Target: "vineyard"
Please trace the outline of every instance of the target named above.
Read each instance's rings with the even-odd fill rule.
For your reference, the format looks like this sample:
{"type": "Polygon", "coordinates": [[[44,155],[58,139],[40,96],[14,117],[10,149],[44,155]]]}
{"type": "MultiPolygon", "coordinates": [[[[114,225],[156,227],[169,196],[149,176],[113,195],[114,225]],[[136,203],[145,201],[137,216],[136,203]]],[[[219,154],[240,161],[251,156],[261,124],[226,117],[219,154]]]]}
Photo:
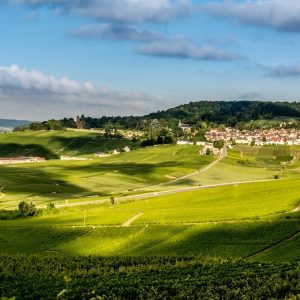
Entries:
{"type": "Polygon", "coordinates": [[[0,261],[1,278],[0,285],[0,297],[15,297],[19,299],[234,299],[240,299],[246,297],[252,299],[297,299],[296,296],[300,294],[300,282],[299,263],[275,264],[249,263],[242,261],[191,258],[187,257],[167,258],[156,257],[152,258],[100,258],[96,257],[76,258],[49,256],[45,257],[33,256],[1,256],[0,261]]]}
{"type": "Polygon", "coordinates": [[[44,154],[53,158],[63,153],[89,158],[84,161],[62,161],[55,159],[39,164],[0,166],[0,219],[0,267],[0,297],[14,297],[21,299],[229,299],[246,297],[256,299],[280,298],[295,299],[300,293],[299,279],[300,269],[300,232],[299,147],[260,147],[240,146],[228,149],[226,157],[221,158],[198,154],[201,147],[169,145],[135,149],[131,152],[99,158],[93,157],[92,152],[123,146],[128,141],[103,139],[95,133],[61,132],[55,137],[53,132],[7,134],[7,141],[1,136],[3,146],[0,151],[4,157],[12,150],[15,155],[44,154]],[[21,200],[37,204],[38,214],[33,217],[18,217],[6,218],[7,208],[16,209],[21,200]],[[53,210],[45,209],[48,203],[53,203],[53,210]]]}

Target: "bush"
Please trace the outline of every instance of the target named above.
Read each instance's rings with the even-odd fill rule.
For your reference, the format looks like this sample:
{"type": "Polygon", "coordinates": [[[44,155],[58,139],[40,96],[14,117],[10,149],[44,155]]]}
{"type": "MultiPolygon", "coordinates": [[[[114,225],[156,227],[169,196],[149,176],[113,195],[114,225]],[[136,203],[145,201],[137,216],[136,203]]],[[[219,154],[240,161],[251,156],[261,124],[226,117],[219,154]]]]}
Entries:
{"type": "Polygon", "coordinates": [[[0,220],[12,220],[16,219],[20,217],[20,214],[18,210],[6,210],[2,209],[1,211],[0,209],[0,220]]]}

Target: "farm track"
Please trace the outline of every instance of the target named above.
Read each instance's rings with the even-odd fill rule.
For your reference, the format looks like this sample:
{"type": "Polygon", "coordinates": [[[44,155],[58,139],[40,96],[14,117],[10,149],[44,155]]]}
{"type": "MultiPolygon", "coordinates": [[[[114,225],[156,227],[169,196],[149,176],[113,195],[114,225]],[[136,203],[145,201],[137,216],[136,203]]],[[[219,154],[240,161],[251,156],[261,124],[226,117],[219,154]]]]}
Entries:
{"type": "Polygon", "coordinates": [[[264,252],[270,249],[283,243],[293,239],[300,235],[300,230],[298,230],[295,233],[280,240],[273,244],[269,245],[264,248],[253,253],[243,258],[246,259],[250,258],[256,255],[264,252]]]}
{"type": "Polygon", "coordinates": [[[300,211],[300,205],[296,207],[293,211],[293,212],[297,212],[300,211]]]}
{"type": "Polygon", "coordinates": [[[177,178],[176,179],[166,183],[159,184],[158,186],[162,186],[171,184],[175,182],[189,178],[200,173],[206,172],[207,171],[213,167],[217,164],[227,156],[227,149],[224,145],[224,155],[221,156],[217,159],[202,169],[198,170],[197,171],[186,175],[181,177],[177,178]]]}
{"type": "Polygon", "coordinates": [[[137,219],[141,216],[143,215],[143,213],[139,213],[129,219],[121,225],[124,227],[128,227],[137,219]]]}

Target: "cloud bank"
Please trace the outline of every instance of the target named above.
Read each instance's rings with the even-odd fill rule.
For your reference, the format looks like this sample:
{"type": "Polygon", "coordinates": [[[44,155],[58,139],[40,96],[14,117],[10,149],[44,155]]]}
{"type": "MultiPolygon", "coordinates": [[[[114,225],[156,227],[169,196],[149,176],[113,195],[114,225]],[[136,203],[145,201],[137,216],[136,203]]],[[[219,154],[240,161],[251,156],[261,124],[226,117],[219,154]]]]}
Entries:
{"type": "Polygon", "coordinates": [[[120,40],[141,41],[145,42],[146,41],[150,41],[159,40],[163,38],[160,34],[157,33],[152,30],[143,29],[139,29],[135,27],[126,25],[114,24],[109,24],[105,23],[107,24],[102,24],[85,26],[73,31],[71,34],[72,36],[80,38],[103,38],[115,40],[120,40]]]}
{"type": "Polygon", "coordinates": [[[0,86],[1,114],[7,117],[12,116],[20,118],[35,119],[39,120],[54,117],[72,116],[83,113],[93,116],[110,115],[115,115],[117,111],[121,115],[140,115],[152,111],[158,104],[158,99],[144,93],[134,92],[126,92],[113,89],[107,86],[96,87],[91,82],[81,83],[66,77],[58,78],[52,75],[45,74],[39,71],[33,70],[28,70],[15,65],[8,67],[0,66],[0,86]]]}
{"type": "Polygon", "coordinates": [[[269,75],[272,77],[281,78],[296,77],[300,76],[300,65],[283,65],[270,69],[269,75]]]}
{"type": "Polygon", "coordinates": [[[267,27],[283,31],[300,32],[300,0],[257,0],[235,1],[230,1],[214,2],[201,6],[201,10],[215,17],[228,19],[245,24],[267,27]]]}
{"type": "Polygon", "coordinates": [[[243,59],[244,58],[242,55],[217,48],[214,46],[207,44],[199,46],[190,42],[183,38],[179,38],[177,39],[172,39],[164,41],[145,44],[137,47],[136,52],[140,54],[159,57],[165,57],[186,59],[201,60],[231,61],[243,59]]]}

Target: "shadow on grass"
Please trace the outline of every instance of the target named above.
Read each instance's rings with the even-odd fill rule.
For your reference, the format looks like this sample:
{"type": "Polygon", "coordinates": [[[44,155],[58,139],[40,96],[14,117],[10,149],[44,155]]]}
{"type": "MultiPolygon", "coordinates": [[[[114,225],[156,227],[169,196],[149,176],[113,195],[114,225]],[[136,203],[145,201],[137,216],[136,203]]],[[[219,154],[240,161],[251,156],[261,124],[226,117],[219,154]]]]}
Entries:
{"type": "Polygon", "coordinates": [[[279,218],[272,221],[264,221],[242,222],[234,224],[227,223],[198,225],[155,225],[145,226],[141,225],[125,228],[108,227],[104,228],[96,228],[80,238],[60,245],[56,250],[61,250],[70,255],[131,256],[205,256],[225,258],[242,258],[261,251],[289,237],[299,230],[300,218],[289,219],[279,218]],[[85,245],[89,245],[88,249],[85,245]]]}
{"type": "Polygon", "coordinates": [[[131,146],[131,141],[124,139],[109,139],[99,135],[92,134],[85,136],[69,137],[55,136],[50,139],[55,143],[59,142],[60,144],[65,145],[63,152],[68,153],[75,155],[90,155],[99,152],[107,152],[116,149],[124,148],[126,146],[131,146]]]}
{"type": "Polygon", "coordinates": [[[0,156],[3,157],[8,157],[29,156],[39,156],[48,159],[54,159],[58,158],[58,155],[54,153],[45,147],[37,144],[29,144],[7,143],[1,143],[0,146],[0,156]]]}
{"type": "MultiPolygon", "coordinates": [[[[26,200],[26,198],[30,198],[34,203],[35,197],[40,197],[35,200],[37,200],[41,197],[45,197],[54,201],[63,199],[61,198],[76,197],[82,195],[89,195],[89,191],[82,187],[76,185],[65,180],[64,176],[58,169],[55,173],[52,169],[51,172],[46,170],[41,163],[38,168],[31,168],[26,166],[26,168],[16,165],[4,166],[0,166],[0,184],[2,191],[9,196],[13,196],[18,197],[19,201],[26,200]]],[[[5,203],[5,197],[0,201],[5,203]]]]}

